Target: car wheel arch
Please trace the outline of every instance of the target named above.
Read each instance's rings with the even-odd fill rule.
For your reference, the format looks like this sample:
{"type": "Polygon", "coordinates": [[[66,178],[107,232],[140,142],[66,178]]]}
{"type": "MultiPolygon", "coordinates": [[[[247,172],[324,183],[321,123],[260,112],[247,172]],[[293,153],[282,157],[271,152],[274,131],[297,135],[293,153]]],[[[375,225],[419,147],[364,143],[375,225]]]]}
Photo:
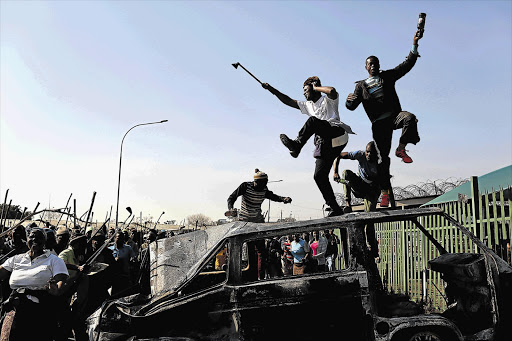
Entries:
{"type": "Polygon", "coordinates": [[[438,338],[430,339],[426,339],[424,340],[442,341],[457,341],[461,340],[457,335],[455,331],[452,330],[446,326],[418,326],[414,327],[407,327],[399,330],[392,336],[391,341],[417,341],[423,340],[421,337],[423,335],[428,335],[435,336],[438,338]]]}

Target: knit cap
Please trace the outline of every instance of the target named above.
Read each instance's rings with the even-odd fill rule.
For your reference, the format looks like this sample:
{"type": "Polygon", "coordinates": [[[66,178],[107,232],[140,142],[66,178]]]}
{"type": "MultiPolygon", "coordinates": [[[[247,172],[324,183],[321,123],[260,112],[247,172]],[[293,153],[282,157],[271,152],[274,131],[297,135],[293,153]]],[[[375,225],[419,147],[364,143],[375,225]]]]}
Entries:
{"type": "Polygon", "coordinates": [[[267,174],[263,172],[258,169],[255,169],[254,180],[264,179],[268,179],[268,178],[267,174]]]}

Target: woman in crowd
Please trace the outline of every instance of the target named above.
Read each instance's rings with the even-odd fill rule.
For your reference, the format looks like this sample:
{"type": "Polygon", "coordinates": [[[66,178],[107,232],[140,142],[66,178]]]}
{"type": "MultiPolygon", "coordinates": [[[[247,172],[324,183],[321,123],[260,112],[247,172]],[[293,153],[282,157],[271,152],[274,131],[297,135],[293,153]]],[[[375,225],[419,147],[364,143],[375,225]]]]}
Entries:
{"type": "Polygon", "coordinates": [[[18,340],[52,340],[52,335],[55,329],[56,320],[54,314],[50,314],[54,303],[55,296],[60,295],[68,275],[65,263],[49,251],[45,251],[46,235],[42,228],[32,228],[28,236],[27,245],[30,251],[8,258],[0,267],[0,280],[4,280],[11,275],[9,282],[12,292],[10,298],[2,304],[2,320],[1,339],[18,340]]]}
{"type": "Polygon", "coordinates": [[[312,255],[314,267],[314,272],[324,272],[326,267],[326,260],[325,256],[327,249],[327,240],[324,236],[320,235],[320,231],[313,231],[313,239],[310,243],[310,247],[312,251],[312,255]]]}
{"type": "Polygon", "coordinates": [[[289,252],[291,253],[294,259],[293,262],[293,275],[297,275],[304,274],[305,263],[309,252],[309,245],[301,238],[300,234],[295,234],[294,239],[291,243],[289,252]]]}

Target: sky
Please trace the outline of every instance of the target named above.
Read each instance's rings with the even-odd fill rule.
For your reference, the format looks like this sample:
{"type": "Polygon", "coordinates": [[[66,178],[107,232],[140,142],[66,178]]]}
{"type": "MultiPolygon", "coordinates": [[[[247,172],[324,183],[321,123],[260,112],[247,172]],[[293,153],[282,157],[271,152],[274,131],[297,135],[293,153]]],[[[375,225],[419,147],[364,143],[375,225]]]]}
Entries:
{"type": "MultiPolygon", "coordinates": [[[[419,41],[420,58],[413,69],[395,84],[403,109],[416,114],[421,142],[407,147],[414,162],[408,165],[391,155],[392,186],[403,186],[441,179],[460,179],[483,175],[512,163],[512,3],[508,1],[110,1],[0,1],[0,199],[23,207],[64,207],[69,197],[75,200],[79,215],[89,209],[95,191],[93,221],[102,221],[111,213],[115,218],[121,142],[127,130],[138,124],[165,120],[169,122],[136,127],[127,134],[123,143],[119,204],[119,221],[129,216],[124,207],[130,206],[136,216],[151,217],[180,222],[191,214],[202,213],[214,220],[224,218],[228,197],[243,181],[251,181],[255,167],[269,174],[269,188],[276,194],[293,198],[292,204],[270,203],[270,219],[292,216],[299,220],[321,218],[323,199],[313,180],[314,163],[312,140],[294,160],[278,138],[282,132],[294,138],[308,117],[283,104],[241,68],[233,69],[232,63],[239,62],[259,79],[297,100],[303,100],[302,83],[308,76],[319,75],[323,85],[335,87],[340,95],[340,119],[354,129],[345,151],[361,150],[372,139],[370,122],[361,106],[353,112],[344,108],[345,97],[354,90],[354,82],[368,77],[363,65],[367,56],[378,55],[383,70],[393,68],[404,60],[412,45],[419,12],[427,13],[424,38],[419,41]]],[[[358,162],[344,159],[339,167],[356,171],[358,162]]],[[[400,132],[395,130],[392,151],[396,147],[400,132]]],[[[342,192],[342,186],[331,181],[335,192],[342,192]]]]}

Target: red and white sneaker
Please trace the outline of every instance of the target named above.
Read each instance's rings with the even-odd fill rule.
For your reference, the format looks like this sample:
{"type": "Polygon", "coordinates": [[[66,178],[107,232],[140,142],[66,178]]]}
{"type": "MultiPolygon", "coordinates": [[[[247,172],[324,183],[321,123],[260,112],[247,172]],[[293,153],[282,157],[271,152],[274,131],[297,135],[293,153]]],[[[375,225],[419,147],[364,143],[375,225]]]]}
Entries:
{"type": "Polygon", "coordinates": [[[411,163],[413,162],[412,158],[408,156],[405,149],[400,149],[402,150],[397,149],[395,153],[396,156],[403,159],[401,160],[405,163],[411,163]]]}
{"type": "Polygon", "coordinates": [[[389,195],[387,194],[382,194],[380,206],[383,207],[388,207],[389,205],[389,195]]]}

